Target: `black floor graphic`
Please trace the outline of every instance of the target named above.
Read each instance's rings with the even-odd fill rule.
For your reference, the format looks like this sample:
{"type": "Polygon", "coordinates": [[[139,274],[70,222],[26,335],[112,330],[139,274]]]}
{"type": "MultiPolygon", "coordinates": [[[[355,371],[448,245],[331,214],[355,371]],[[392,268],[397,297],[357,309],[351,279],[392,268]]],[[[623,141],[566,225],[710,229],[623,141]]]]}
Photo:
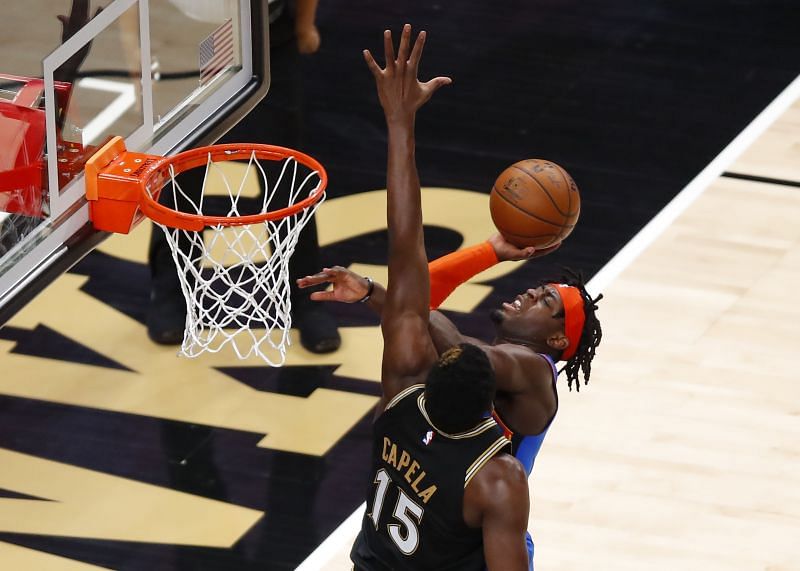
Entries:
{"type": "Polygon", "coordinates": [[[729,178],[758,182],[783,186],[800,187],[800,181],[789,180],[767,177],[731,172],[724,172],[722,176],[729,178]]]}

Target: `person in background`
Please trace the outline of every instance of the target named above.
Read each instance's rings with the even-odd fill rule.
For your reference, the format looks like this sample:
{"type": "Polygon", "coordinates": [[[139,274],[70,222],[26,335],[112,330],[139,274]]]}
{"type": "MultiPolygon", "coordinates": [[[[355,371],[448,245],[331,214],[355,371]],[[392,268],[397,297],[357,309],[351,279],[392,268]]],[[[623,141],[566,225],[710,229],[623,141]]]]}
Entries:
{"type": "MultiPolygon", "coordinates": [[[[269,0],[270,69],[271,81],[268,95],[256,105],[252,111],[218,142],[254,142],[303,149],[303,88],[301,58],[316,52],[320,46],[320,35],[315,23],[318,0],[269,0]]],[[[313,217],[301,233],[294,253],[289,262],[293,325],[299,329],[301,345],[313,353],[325,353],[337,350],[342,342],[335,319],[327,309],[311,302],[307,294],[296,286],[296,279],[316,270],[320,265],[320,251],[315,220],[313,217]]],[[[150,299],[146,319],[148,336],[156,343],[169,345],[182,343],[185,324],[186,308],[171,251],[161,230],[153,226],[148,254],[151,277],[150,299]]],[[[192,169],[178,177],[182,189],[202,188],[203,169],[192,169]]],[[[197,17],[205,2],[170,0],[192,17],[197,17]]],[[[216,1],[207,8],[218,13],[221,9],[216,1]]]]}

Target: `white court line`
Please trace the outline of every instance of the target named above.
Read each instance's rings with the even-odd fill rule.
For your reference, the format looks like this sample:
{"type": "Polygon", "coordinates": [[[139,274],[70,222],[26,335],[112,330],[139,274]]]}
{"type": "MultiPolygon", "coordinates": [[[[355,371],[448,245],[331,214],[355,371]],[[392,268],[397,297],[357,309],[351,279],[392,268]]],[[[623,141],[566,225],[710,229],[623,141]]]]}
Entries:
{"type": "MultiPolygon", "coordinates": [[[[675,221],[729,165],[769,127],[800,95],[800,75],[791,83],[710,163],[646,225],[589,281],[586,288],[594,292],[602,291],[675,221]]],[[[325,568],[325,564],[342,548],[343,541],[354,537],[358,532],[366,504],[364,503],[349,516],[295,571],[317,571],[325,568]]]]}
{"type": "Polygon", "coordinates": [[[315,550],[295,571],[318,571],[326,568],[326,565],[335,553],[342,548],[344,538],[345,540],[355,536],[360,528],[366,504],[362,503],[360,507],[355,510],[325,541],[318,546],[315,550]]]}
{"type": "Polygon", "coordinates": [[[82,144],[85,146],[93,144],[100,135],[119,118],[123,116],[136,102],[135,87],[131,84],[88,77],[80,80],[79,85],[83,88],[109,92],[118,93],[117,97],[82,128],[82,144]]]}

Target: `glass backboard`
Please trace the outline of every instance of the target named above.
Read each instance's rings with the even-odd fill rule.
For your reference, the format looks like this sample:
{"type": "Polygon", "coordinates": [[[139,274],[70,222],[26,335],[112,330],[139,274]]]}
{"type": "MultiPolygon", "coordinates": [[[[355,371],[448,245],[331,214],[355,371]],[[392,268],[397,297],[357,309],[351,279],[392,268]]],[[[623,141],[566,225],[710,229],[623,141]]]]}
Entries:
{"type": "Polygon", "coordinates": [[[0,32],[9,48],[0,64],[0,325],[58,275],[62,273],[107,236],[90,226],[82,168],[95,151],[113,136],[123,136],[127,149],[164,156],[213,142],[240,120],[266,93],[268,86],[268,0],[28,0],[5,5],[0,32]]]}

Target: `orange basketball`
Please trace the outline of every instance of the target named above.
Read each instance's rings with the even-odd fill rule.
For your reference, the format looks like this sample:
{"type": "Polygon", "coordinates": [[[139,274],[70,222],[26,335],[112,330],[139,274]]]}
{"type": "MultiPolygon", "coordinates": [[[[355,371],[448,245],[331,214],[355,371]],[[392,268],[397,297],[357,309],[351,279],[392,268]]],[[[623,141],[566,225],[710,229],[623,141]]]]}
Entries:
{"type": "Polygon", "coordinates": [[[565,170],[553,162],[541,159],[528,159],[516,163],[507,168],[498,176],[490,194],[490,211],[494,224],[507,241],[519,247],[533,246],[537,248],[545,248],[565,239],[572,231],[578,219],[580,211],[580,197],[577,185],[565,170]]]}

